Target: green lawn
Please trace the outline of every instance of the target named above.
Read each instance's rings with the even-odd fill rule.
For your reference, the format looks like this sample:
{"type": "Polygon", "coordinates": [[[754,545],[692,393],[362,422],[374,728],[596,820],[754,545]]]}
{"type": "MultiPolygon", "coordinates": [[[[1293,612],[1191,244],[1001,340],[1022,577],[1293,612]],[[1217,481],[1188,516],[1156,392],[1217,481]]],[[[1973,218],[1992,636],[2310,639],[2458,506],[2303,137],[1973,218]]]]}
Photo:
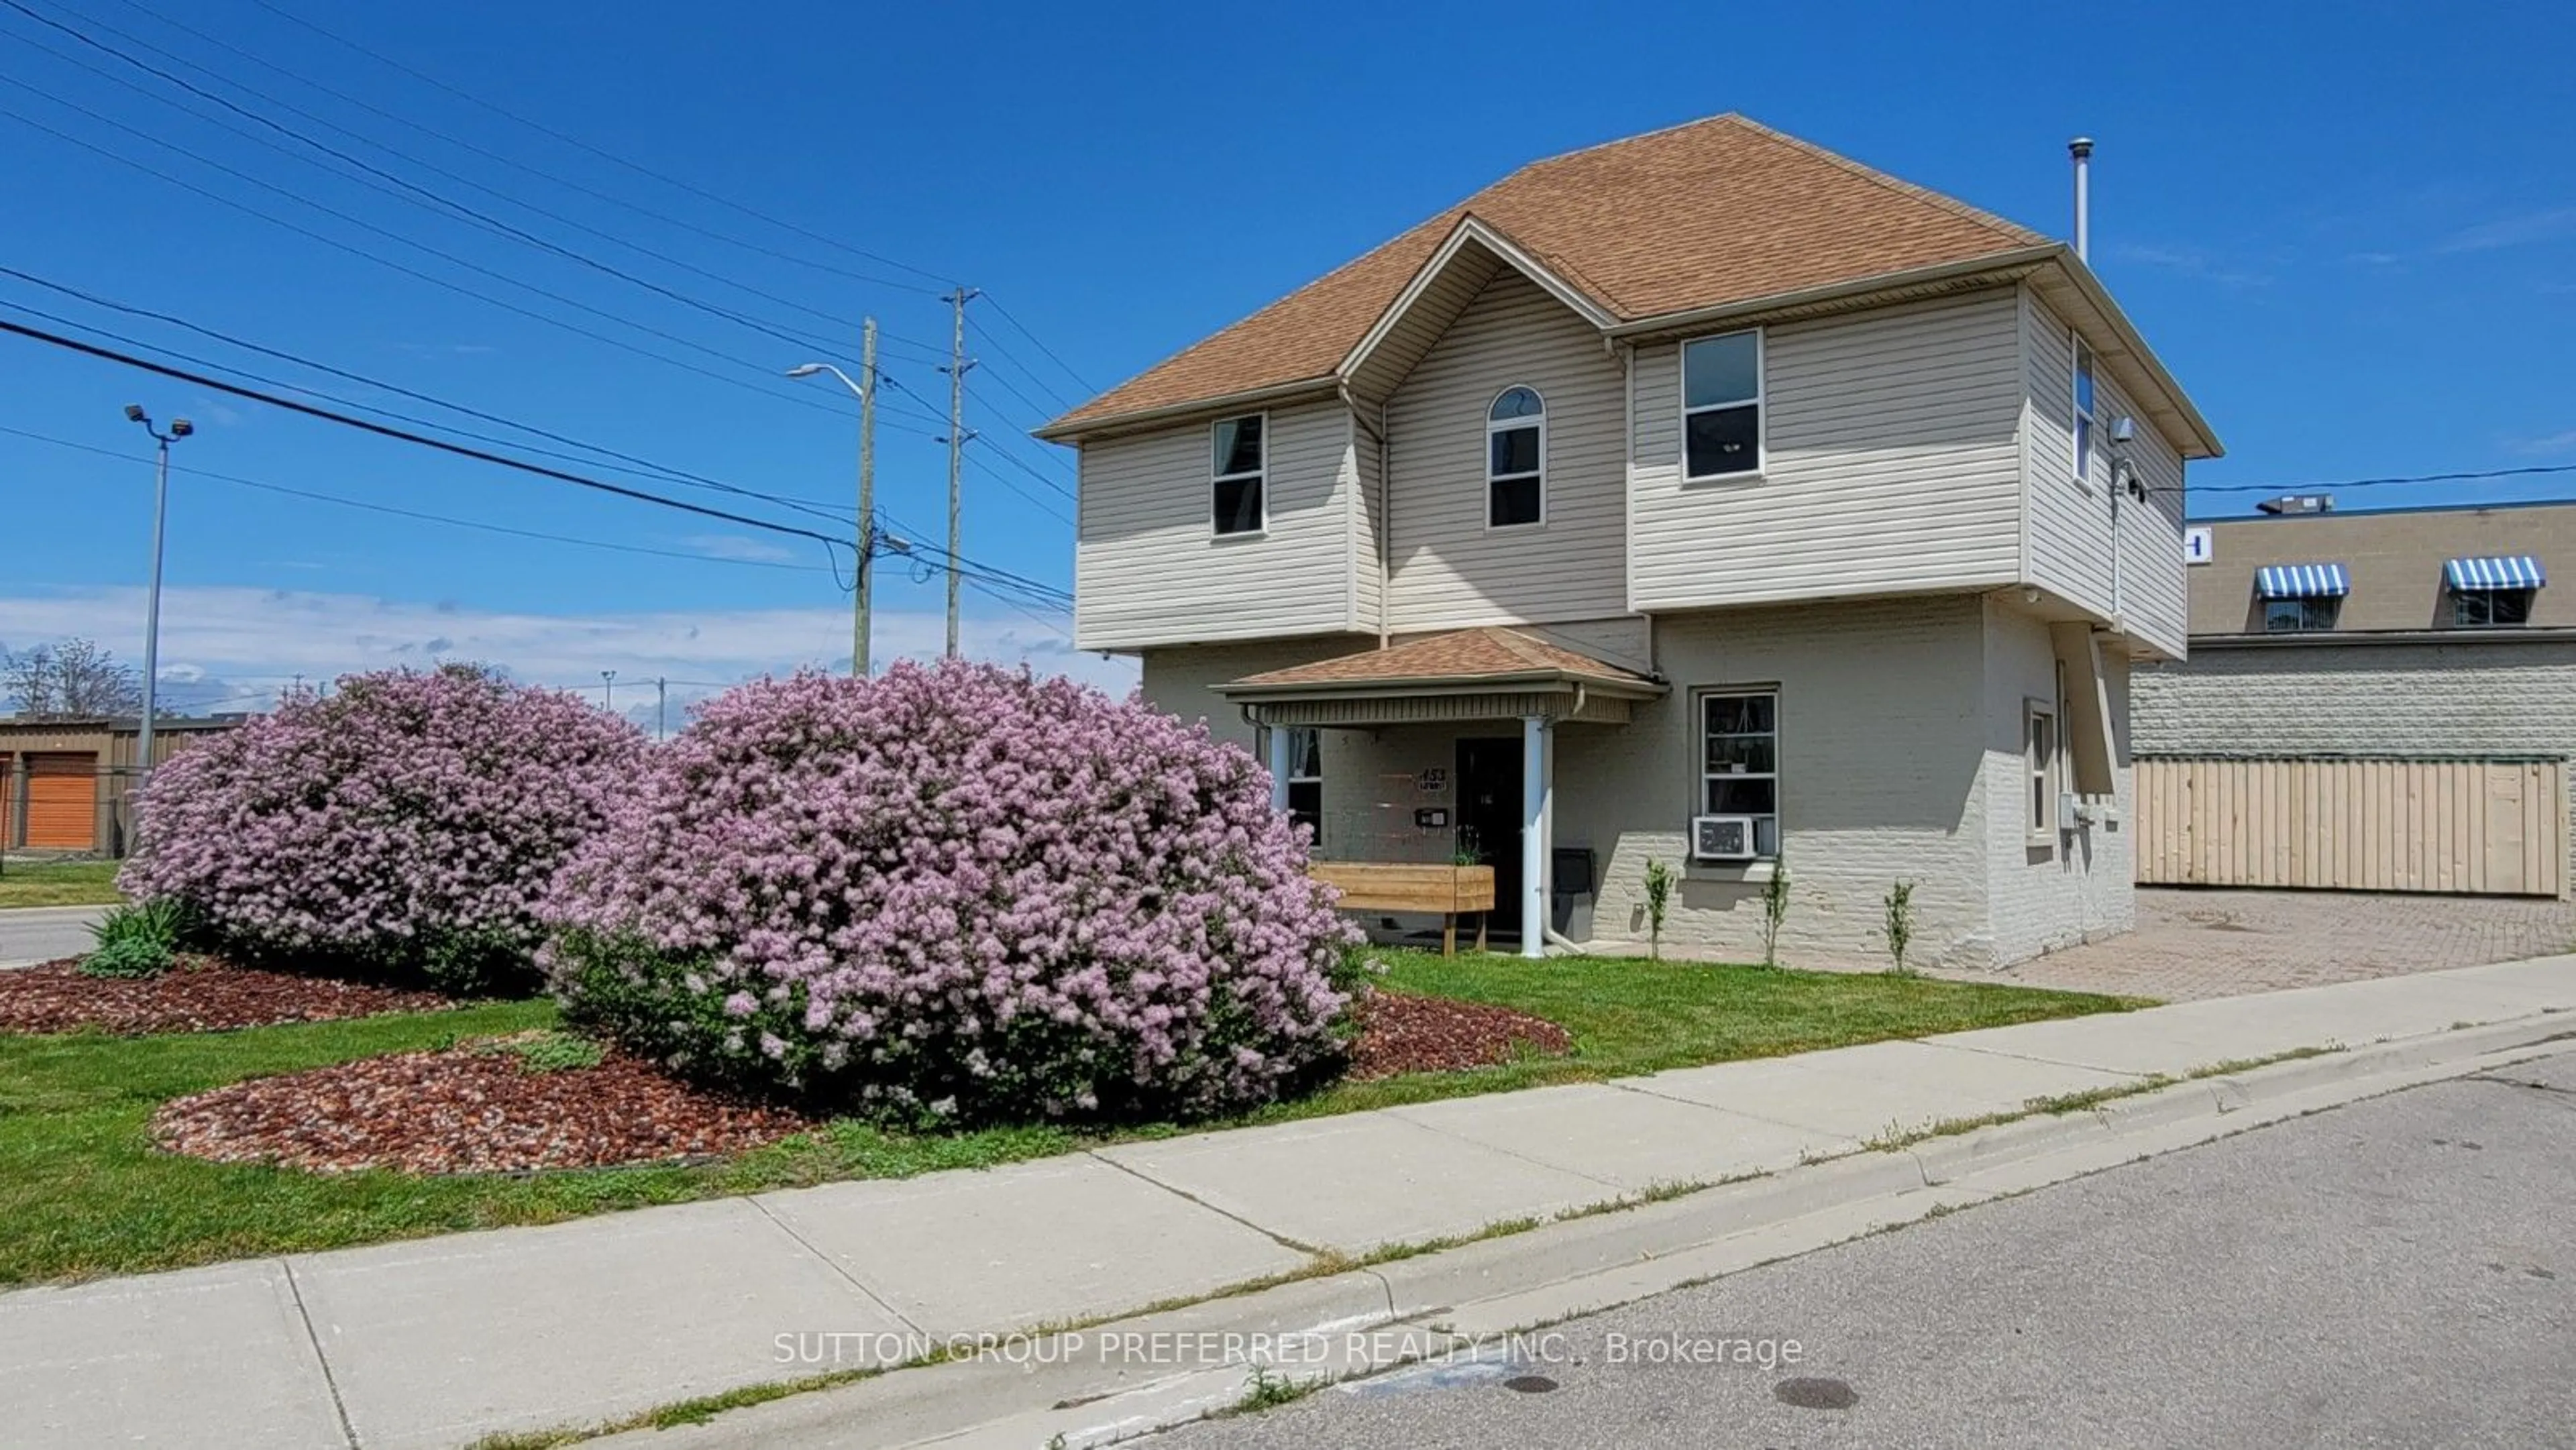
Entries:
{"type": "Polygon", "coordinates": [[[113,885],[119,863],[111,861],[21,862],[0,864],[0,908],[115,904],[124,900],[113,885]]]}
{"type": "MultiPolygon", "coordinates": [[[[608,1210],[849,1178],[894,1177],[1057,1154],[1096,1140],[1061,1128],[1012,1128],[933,1136],[894,1135],[851,1121],[714,1166],[572,1171],[532,1177],[415,1178],[384,1172],[326,1177],[171,1157],[150,1148],[146,1123],[158,1102],[230,1081],[550,1024],[553,1007],[532,1001],[323,1024],[156,1038],[0,1037],[0,1285],[69,1279],[510,1224],[543,1223],[608,1210]]],[[[1577,1042],[1575,1057],[1345,1086],[1247,1119],[1267,1121],[2092,1012],[2133,1005],[2117,999],[1932,980],[1597,959],[1440,958],[1398,952],[1386,985],[1507,1005],[1564,1023],[1577,1042]]]]}

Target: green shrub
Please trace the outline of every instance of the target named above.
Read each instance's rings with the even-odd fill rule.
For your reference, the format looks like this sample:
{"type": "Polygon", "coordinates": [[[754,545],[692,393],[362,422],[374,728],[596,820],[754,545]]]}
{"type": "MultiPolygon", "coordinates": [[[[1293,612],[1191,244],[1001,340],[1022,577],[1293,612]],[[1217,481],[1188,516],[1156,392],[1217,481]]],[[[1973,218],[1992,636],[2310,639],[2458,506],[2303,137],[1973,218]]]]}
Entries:
{"type": "Polygon", "coordinates": [[[164,899],[139,904],[113,907],[91,929],[95,947],[80,962],[80,970],[87,975],[104,978],[146,978],[159,975],[172,967],[177,952],[194,927],[187,908],[179,901],[164,899]]]}
{"type": "Polygon", "coordinates": [[[1908,974],[1906,955],[1913,936],[1914,920],[1912,897],[1914,883],[1900,879],[1893,884],[1885,900],[1885,935],[1893,962],[1893,971],[1900,975],[1908,974]]]}
{"type": "Polygon", "coordinates": [[[1650,958],[1660,959],[1660,941],[1667,920],[1671,893],[1677,874],[1670,864],[1650,856],[1645,862],[1644,873],[1645,900],[1650,926],[1650,958]]]}

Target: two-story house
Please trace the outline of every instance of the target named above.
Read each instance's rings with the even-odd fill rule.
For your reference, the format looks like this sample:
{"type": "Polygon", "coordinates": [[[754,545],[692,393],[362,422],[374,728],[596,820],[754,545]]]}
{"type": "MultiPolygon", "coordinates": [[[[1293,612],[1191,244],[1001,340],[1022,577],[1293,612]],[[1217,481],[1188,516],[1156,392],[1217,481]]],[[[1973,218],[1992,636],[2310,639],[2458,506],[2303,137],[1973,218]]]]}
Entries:
{"type": "Polygon", "coordinates": [[[2000,965],[2131,925],[2126,699],[2130,661],[2181,656],[2186,632],[2179,500],[2184,460],[2218,453],[2212,431],[2068,246],[1733,115],[1538,161],[1041,429],[1080,450],[1076,642],[1139,657],[1145,697],[1268,755],[1283,807],[1314,823],[1325,858],[1492,862],[1519,945],[1642,943],[1647,859],[1678,867],[1665,943],[1697,955],[1759,958],[1762,887],[1785,860],[1792,887],[1782,955],[1816,962],[1877,956],[1890,885],[1911,881],[1917,961],[2000,965]]]}

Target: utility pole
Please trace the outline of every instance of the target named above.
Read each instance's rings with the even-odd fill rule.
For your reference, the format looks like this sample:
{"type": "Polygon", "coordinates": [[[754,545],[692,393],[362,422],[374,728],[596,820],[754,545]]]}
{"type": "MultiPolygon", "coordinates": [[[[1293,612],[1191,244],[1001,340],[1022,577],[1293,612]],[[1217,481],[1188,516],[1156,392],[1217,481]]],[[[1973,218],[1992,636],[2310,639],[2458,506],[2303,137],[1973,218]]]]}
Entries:
{"type": "Polygon", "coordinates": [[[946,298],[953,306],[952,355],[948,371],[951,382],[948,443],[948,514],[946,626],[946,656],[953,658],[960,653],[959,624],[962,447],[969,437],[962,420],[964,374],[972,365],[964,356],[965,306],[979,291],[961,285],[946,298]]]}
{"type": "Polygon", "coordinates": [[[660,741],[666,738],[667,716],[667,680],[663,677],[657,677],[655,682],[657,693],[656,720],[657,720],[656,739],[660,741]]]}
{"type": "Polygon", "coordinates": [[[150,565],[136,783],[148,784],[152,769],[157,708],[157,652],[162,584],[170,443],[193,434],[193,425],[185,418],[175,418],[166,434],[156,427],[140,404],[129,404],[124,411],[128,419],[146,428],[157,443],[156,487],[150,565]]]}
{"type": "Polygon", "coordinates": [[[873,506],[874,484],[874,438],[878,338],[877,321],[871,316],[863,319],[862,384],[860,395],[861,426],[858,507],[859,536],[854,613],[853,676],[865,679],[870,673],[873,560],[876,550],[873,506]]]}

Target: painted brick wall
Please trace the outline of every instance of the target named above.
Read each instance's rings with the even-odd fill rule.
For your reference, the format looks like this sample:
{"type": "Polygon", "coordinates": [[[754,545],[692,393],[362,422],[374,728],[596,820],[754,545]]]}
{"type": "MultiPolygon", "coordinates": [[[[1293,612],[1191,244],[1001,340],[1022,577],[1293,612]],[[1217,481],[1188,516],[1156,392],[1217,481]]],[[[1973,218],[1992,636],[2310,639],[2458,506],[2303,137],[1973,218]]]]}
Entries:
{"type": "Polygon", "coordinates": [[[2140,667],[2133,682],[2136,750],[2149,755],[2468,754],[2482,753],[2576,755],[2576,642],[2533,641],[2508,643],[2350,645],[2227,649],[2198,644],[2188,662],[2140,667]]]}
{"type": "MultiPolygon", "coordinates": [[[[1992,946],[1996,961],[2006,963],[2125,932],[2135,927],[2133,791],[2126,658],[2113,649],[2104,651],[2104,668],[2110,673],[2116,813],[2076,832],[2048,832],[2045,844],[2035,844],[2029,831],[2028,772],[2023,720],[2026,700],[2056,698],[2058,673],[2054,648],[2044,623],[1998,602],[1987,604],[1984,792],[1992,946]]],[[[2060,782],[2071,764],[2060,751],[2060,782]]],[[[2066,701],[2059,699],[2059,721],[2065,721],[2066,701]]]]}

